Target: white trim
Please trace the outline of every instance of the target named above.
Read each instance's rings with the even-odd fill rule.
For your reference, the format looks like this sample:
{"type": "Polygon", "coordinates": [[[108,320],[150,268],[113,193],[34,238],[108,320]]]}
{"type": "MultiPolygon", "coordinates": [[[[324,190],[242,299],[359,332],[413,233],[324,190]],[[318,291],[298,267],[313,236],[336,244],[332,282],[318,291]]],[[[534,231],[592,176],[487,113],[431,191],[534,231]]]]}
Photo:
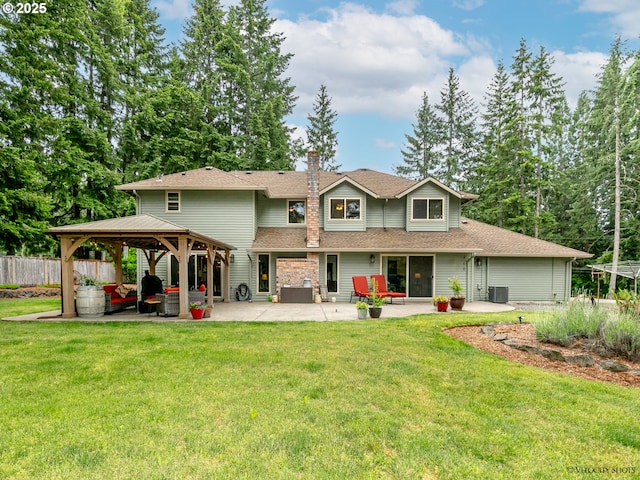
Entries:
{"type": "Polygon", "coordinates": [[[181,213],[181,191],[165,191],[165,213],[181,213]],[[169,200],[169,195],[177,194],[177,200],[169,200]],[[170,204],[177,203],[177,209],[170,209],[169,206],[170,204]]]}
{"type": "Polygon", "coordinates": [[[410,200],[410,213],[411,211],[410,220],[412,222],[441,222],[445,221],[447,217],[446,207],[446,199],[443,197],[430,197],[417,196],[413,197],[408,197],[410,200]],[[437,219],[435,218],[429,218],[429,205],[432,200],[440,200],[442,203],[442,218],[437,219]],[[414,218],[414,200],[427,200],[426,210],[427,218],[414,218]]]}
{"type": "Polygon", "coordinates": [[[271,253],[261,252],[256,254],[256,281],[255,290],[256,294],[263,294],[267,295],[271,294],[271,273],[272,269],[271,264],[271,253]],[[267,274],[268,290],[266,291],[260,291],[260,256],[265,254],[268,258],[267,264],[268,270],[267,274]]]}
{"type": "Polygon", "coordinates": [[[327,291],[329,294],[333,293],[337,295],[340,293],[340,252],[326,252],[324,258],[325,258],[324,267],[324,279],[327,286],[327,291]],[[328,290],[327,268],[328,264],[328,255],[336,255],[336,272],[334,272],[336,279],[335,278],[336,284],[336,291],[334,292],[328,290]]]}
{"type": "Polygon", "coordinates": [[[324,221],[335,222],[360,222],[364,221],[364,201],[363,197],[355,196],[344,196],[339,196],[329,197],[328,206],[328,218],[324,221]],[[359,214],[359,218],[346,218],[347,208],[347,204],[348,200],[355,200],[359,201],[360,209],[359,214]],[[344,207],[343,218],[332,218],[332,200],[342,200],[344,203],[344,207]]]}

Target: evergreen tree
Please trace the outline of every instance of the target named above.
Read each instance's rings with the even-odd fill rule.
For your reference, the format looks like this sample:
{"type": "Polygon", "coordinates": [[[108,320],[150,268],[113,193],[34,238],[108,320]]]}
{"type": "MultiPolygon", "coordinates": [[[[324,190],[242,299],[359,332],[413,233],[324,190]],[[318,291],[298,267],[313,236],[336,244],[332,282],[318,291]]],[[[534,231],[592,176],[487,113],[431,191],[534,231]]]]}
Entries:
{"type": "Polygon", "coordinates": [[[477,166],[471,173],[469,186],[470,190],[480,194],[479,199],[466,207],[466,214],[473,218],[501,227],[507,227],[512,211],[512,203],[517,201],[519,189],[519,179],[516,158],[516,149],[519,142],[519,133],[517,129],[517,112],[508,74],[503,63],[500,62],[484,97],[485,105],[484,112],[481,116],[481,139],[479,160],[477,166]]]}
{"type": "Polygon", "coordinates": [[[421,180],[434,175],[443,155],[441,148],[443,141],[443,124],[434,107],[430,105],[426,91],[422,98],[422,103],[417,113],[417,122],[413,124],[413,135],[405,134],[406,146],[402,153],[404,163],[393,168],[398,175],[417,180],[421,180]]]}
{"type": "Polygon", "coordinates": [[[623,148],[626,144],[626,137],[623,128],[629,111],[623,108],[624,100],[622,95],[624,83],[623,66],[629,56],[623,49],[622,42],[619,37],[612,45],[607,63],[603,67],[599,76],[589,123],[591,136],[588,154],[597,167],[596,178],[596,196],[607,230],[613,230],[612,262],[613,266],[609,287],[611,291],[616,291],[616,271],[620,256],[621,226],[621,206],[622,172],[624,165],[631,159],[623,158],[623,148]]]}
{"type": "Polygon", "coordinates": [[[306,116],[310,124],[307,129],[308,149],[317,151],[319,153],[320,165],[320,169],[324,171],[338,171],[341,165],[335,163],[335,159],[337,142],[337,132],[333,129],[337,118],[337,113],[331,107],[331,97],[328,96],[325,84],[321,85],[319,92],[313,105],[313,115],[306,116]]]}
{"type": "Polygon", "coordinates": [[[284,76],[292,54],[281,54],[281,46],[284,40],[282,34],[273,32],[274,19],[269,16],[266,6],[266,0],[241,0],[239,5],[229,7],[228,24],[231,34],[235,36],[244,60],[242,73],[247,80],[245,88],[241,93],[241,102],[234,104],[241,114],[240,122],[237,126],[243,143],[239,146],[238,153],[247,168],[256,169],[292,169],[295,149],[291,137],[292,129],[286,125],[285,118],[292,112],[296,99],[293,93],[294,87],[290,85],[290,78],[284,76]]]}
{"type": "Polygon", "coordinates": [[[564,135],[566,124],[568,120],[568,107],[564,93],[562,80],[550,71],[554,61],[545,48],[541,47],[539,53],[532,61],[530,78],[528,85],[530,102],[529,109],[529,126],[531,137],[533,172],[532,185],[535,204],[533,234],[537,239],[540,235],[541,226],[545,228],[545,233],[549,233],[554,223],[554,219],[548,204],[548,197],[554,190],[552,182],[555,175],[557,162],[562,156],[562,150],[564,146],[564,135]]]}
{"type": "Polygon", "coordinates": [[[441,113],[444,157],[443,162],[437,172],[440,180],[453,188],[460,188],[467,179],[468,173],[474,168],[477,155],[477,149],[475,129],[475,125],[477,110],[468,92],[461,89],[459,79],[454,73],[454,69],[450,67],[446,86],[441,92],[441,103],[435,107],[441,113]]]}

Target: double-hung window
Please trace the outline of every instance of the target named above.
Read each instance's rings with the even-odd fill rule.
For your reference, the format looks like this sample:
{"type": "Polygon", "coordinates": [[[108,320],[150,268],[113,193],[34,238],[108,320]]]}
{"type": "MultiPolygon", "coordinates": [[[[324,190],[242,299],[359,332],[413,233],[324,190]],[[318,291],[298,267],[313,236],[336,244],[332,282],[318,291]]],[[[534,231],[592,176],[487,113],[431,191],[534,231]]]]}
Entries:
{"type": "Polygon", "coordinates": [[[180,212],[181,208],[180,201],[180,192],[166,192],[166,212],[180,212]]]}
{"type": "Polygon", "coordinates": [[[444,199],[424,198],[412,198],[412,220],[440,220],[444,219],[444,199]]]}

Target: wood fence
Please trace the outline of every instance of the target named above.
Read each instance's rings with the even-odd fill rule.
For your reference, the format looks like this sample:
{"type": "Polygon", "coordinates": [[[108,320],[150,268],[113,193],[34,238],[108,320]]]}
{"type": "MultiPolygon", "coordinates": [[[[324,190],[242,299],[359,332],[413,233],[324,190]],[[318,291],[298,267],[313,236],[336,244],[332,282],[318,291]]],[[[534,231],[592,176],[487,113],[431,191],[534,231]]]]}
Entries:
{"type": "MultiPolygon", "coordinates": [[[[61,260],[57,258],[10,256],[0,256],[0,284],[16,284],[22,286],[37,286],[45,284],[61,284],[61,260]]],[[[96,260],[74,260],[74,269],[76,277],[88,276],[104,282],[110,283],[115,281],[115,268],[111,262],[96,260]]]]}

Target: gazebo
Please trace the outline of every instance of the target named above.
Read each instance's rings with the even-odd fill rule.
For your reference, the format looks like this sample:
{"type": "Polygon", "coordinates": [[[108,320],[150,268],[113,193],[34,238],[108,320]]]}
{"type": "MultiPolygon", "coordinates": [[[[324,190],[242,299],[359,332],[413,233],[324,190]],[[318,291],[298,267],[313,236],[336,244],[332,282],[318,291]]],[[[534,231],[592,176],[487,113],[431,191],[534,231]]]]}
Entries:
{"type": "MultiPolygon", "coordinates": [[[[144,214],[99,221],[69,225],[51,228],[47,231],[59,238],[61,246],[61,268],[62,318],[71,318],[76,316],[74,300],[74,264],[73,255],[77,248],[87,242],[101,243],[108,250],[115,263],[116,283],[122,283],[122,246],[141,249],[146,257],[150,272],[154,276],[157,262],[170,251],[179,262],[179,285],[188,285],[188,262],[191,252],[195,250],[203,250],[207,252],[207,285],[213,285],[213,265],[217,255],[226,267],[224,276],[223,301],[228,302],[230,278],[229,271],[230,253],[235,247],[184,227],[164,220],[152,215],[144,214]]],[[[188,288],[181,288],[179,295],[180,310],[179,318],[189,318],[188,288]]],[[[207,289],[207,303],[211,306],[213,298],[212,288],[207,289]]]]}

